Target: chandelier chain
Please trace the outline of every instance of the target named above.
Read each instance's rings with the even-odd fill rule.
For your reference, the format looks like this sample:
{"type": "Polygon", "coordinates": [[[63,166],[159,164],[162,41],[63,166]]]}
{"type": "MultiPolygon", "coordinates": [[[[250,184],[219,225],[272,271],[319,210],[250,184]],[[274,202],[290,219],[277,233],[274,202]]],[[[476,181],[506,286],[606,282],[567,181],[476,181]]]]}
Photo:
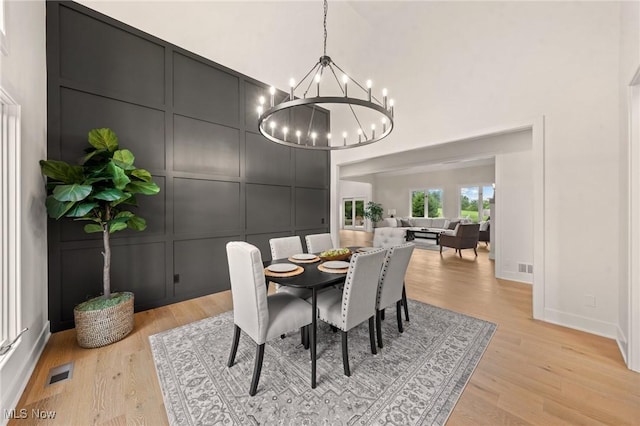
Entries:
{"type": "Polygon", "coordinates": [[[327,36],[327,21],[328,1],[324,0],[324,19],[323,23],[324,33],[324,56],[326,56],[327,36]]]}

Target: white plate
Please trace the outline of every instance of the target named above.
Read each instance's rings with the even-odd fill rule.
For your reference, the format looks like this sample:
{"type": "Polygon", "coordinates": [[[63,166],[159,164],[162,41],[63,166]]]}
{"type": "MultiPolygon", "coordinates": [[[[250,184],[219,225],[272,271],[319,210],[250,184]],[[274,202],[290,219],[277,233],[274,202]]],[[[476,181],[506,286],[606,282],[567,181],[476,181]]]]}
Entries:
{"type": "Polygon", "coordinates": [[[357,249],[358,252],[366,252],[378,249],[375,247],[362,247],[357,249]]]}
{"type": "Polygon", "coordinates": [[[323,266],[330,269],[339,269],[348,268],[350,264],[349,262],[343,261],[328,261],[324,263],[323,262],[323,266]]]}
{"type": "Polygon", "coordinates": [[[316,258],[317,256],[314,254],[309,254],[304,253],[300,254],[295,254],[291,256],[292,259],[301,260],[311,260],[316,258]]]}
{"type": "Polygon", "coordinates": [[[286,272],[290,272],[293,271],[298,268],[298,266],[290,263],[282,263],[278,264],[274,264],[267,266],[267,269],[272,272],[282,273],[286,272]]]}

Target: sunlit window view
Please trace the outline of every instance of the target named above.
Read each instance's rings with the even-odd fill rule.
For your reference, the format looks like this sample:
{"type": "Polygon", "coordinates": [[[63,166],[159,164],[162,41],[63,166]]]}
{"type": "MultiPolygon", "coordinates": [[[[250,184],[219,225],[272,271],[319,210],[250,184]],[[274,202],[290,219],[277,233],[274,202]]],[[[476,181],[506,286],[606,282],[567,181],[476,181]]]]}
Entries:
{"type": "Polygon", "coordinates": [[[429,189],[427,190],[420,190],[412,191],[411,198],[411,205],[412,217],[443,217],[443,204],[442,206],[443,193],[443,189],[429,189]]]}
{"type": "Polygon", "coordinates": [[[343,199],[343,228],[363,228],[365,223],[364,219],[364,215],[365,203],[364,199],[343,199]]]}
{"type": "Polygon", "coordinates": [[[467,219],[475,223],[488,220],[491,214],[490,207],[490,202],[494,195],[494,190],[493,185],[480,185],[476,186],[465,186],[460,189],[460,208],[459,217],[467,219]]]}

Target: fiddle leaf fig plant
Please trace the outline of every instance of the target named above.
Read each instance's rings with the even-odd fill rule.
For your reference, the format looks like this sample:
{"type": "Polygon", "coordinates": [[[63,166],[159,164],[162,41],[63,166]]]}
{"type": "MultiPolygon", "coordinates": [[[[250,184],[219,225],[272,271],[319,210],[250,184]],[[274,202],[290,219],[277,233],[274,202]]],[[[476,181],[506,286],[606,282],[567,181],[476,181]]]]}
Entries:
{"type": "Polygon", "coordinates": [[[146,221],[129,210],[137,206],[136,194],[153,195],[159,193],[159,188],[148,171],[134,167],[135,157],[131,151],[119,148],[117,136],[110,128],[91,129],[88,135],[89,146],[79,165],[73,165],[57,160],[40,160],[42,174],[49,178],[46,184],[47,196],[45,204],[49,216],[55,219],[60,219],[65,217],[88,222],[84,227],[84,231],[88,233],[102,232],[103,242],[103,299],[109,299],[111,295],[110,284],[110,267],[111,261],[110,234],[129,228],[140,232],[146,228],[146,221]]]}

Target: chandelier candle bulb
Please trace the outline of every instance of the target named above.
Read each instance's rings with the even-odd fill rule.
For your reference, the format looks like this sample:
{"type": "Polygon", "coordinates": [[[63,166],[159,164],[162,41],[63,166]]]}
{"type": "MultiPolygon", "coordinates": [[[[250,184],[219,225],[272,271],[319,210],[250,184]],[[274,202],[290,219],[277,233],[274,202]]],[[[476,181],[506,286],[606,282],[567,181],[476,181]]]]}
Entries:
{"type": "Polygon", "coordinates": [[[319,72],[317,75],[316,73],[315,79],[317,91],[317,97],[320,97],[320,82],[321,78],[319,72]]]}
{"type": "Polygon", "coordinates": [[[288,127],[284,127],[283,130],[283,140],[286,142],[288,130],[289,130],[288,127]]]}
{"type": "Polygon", "coordinates": [[[375,131],[376,127],[375,124],[372,124],[371,126],[372,134],[371,138],[374,139],[375,139],[375,131]]]}
{"type": "Polygon", "coordinates": [[[371,102],[372,98],[372,82],[371,80],[367,80],[366,82],[368,97],[368,101],[371,102]]]}
{"type": "Polygon", "coordinates": [[[293,101],[294,99],[294,97],[295,81],[292,77],[289,81],[290,89],[290,100],[293,101]]]}
{"type": "Polygon", "coordinates": [[[317,134],[316,132],[313,132],[311,133],[312,143],[314,147],[316,144],[316,140],[317,134]]]}
{"type": "Polygon", "coordinates": [[[327,136],[327,145],[330,146],[331,137],[331,133],[328,133],[327,136]]]}
{"type": "Polygon", "coordinates": [[[347,136],[347,132],[343,132],[342,137],[343,135],[343,143],[345,147],[347,144],[347,139],[346,141],[347,136]]]}
{"type": "Polygon", "coordinates": [[[391,116],[392,118],[394,115],[394,101],[392,98],[389,102],[389,108],[391,116]]]}
{"type": "Polygon", "coordinates": [[[344,96],[347,97],[348,97],[347,85],[348,81],[348,77],[345,75],[342,76],[342,81],[344,85],[344,96]]]}
{"type": "Polygon", "coordinates": [[[271,133],[273,137],[274,133],[276,127],[276,123],[272,121],[270,124],[271,132],[271,133]]]}
{"type": "Polygon", "coordinates": [[[257,109],[258,116],[262,115],[263,111],[263,107],[262,106],[258,106],[257,109]]]}
{"type": "Polygon", "coordinates": [[[270,89],[270,106],[273,107],[274,107],[275,103],[275,95],[276,91],[275,87],[272,86],[270,89]]]}
{"type": "Polygon", "coordinates": [[[385,87],[382,91],[383,99],[383,105],[386,110],[388,106],[387,105],[388,102],[387,99],[388,92],[386,88],[385,87]]]}
{"type": "Polygon", "coordinates": [[[381,120],[383,127],[383,133],[386,132],[386,123],[387,121],[385,117],[384,116],[381,120]]]}
{"type": "Polygon", "coordinates": [[[357,132],[358,136],[358,142],[361,143],[362,141],[362,133],[363,133],[361,128],[358,128],[357,132]]]}
{"type": "Polygon", "coordinates": [[[300,144],[300,141],[301,131],[297,130],[296,133],[297,139],[297,143],[300,144]]]}

